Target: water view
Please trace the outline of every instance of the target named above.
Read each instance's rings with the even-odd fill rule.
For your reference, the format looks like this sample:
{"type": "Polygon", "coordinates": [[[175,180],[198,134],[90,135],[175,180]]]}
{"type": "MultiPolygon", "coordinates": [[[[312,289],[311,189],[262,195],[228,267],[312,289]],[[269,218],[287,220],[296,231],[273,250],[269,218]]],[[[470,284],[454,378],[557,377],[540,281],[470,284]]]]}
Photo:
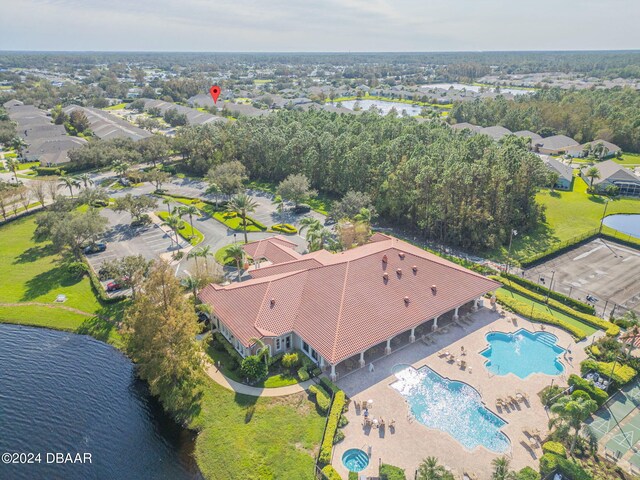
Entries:
{"type": "MultiPolygon", "coordinates": [[[[484,87],[476,85],[469,85],[457,83],[438,83],[432,84],[422,85],[421,88],[427,89],[438,88],[447,90],[451,88],[455,90],[464,90],[468,91],[479,92],[483,88],[488,91],[495,91],[495,87],[490,87],[486,86],[484,87]]],[[[522,95],[531,93],[535,90],[525,89],[519,89],[503,87],[500,87],[500,93],[508,93],[514,95],[522,95]]]]}
{"type": "Polygon", "coordinates": [[[403,110],[410,116],[418,116],[422,111],[422,107],[399,102],[376,100],[350,100],[341,102],[342,106],[353,111],[357,103],[362,111],[368,110],[374,105],[380,114],[384,115],[390,112],[394,107],[399,114],[402,114],[403,110]]]}
{"type": "Polygon", "coordinates": [[[0,478],[27,480],[57,478],[68,480],[79,479],[146,479],[191,480],[201,478],[192,456],[194,436],[164,414],[159,404],[149,396],[146,385],[135,378],[132,363],[117,350],[90,337],[37,328],[0,324],[0,452],[42,453],[42,463],[26,465],[14,464],[0,464],[0,478]],[[91,453],[92,464],[46,464],[47,453],[91,453]]]}
{"type": "Polygon", "coordinates": [[[638,238],[640,238],[640,214],[616,214],[614,215],[610,215],[604,218],[603,224],[622,233],[638,238]]]}

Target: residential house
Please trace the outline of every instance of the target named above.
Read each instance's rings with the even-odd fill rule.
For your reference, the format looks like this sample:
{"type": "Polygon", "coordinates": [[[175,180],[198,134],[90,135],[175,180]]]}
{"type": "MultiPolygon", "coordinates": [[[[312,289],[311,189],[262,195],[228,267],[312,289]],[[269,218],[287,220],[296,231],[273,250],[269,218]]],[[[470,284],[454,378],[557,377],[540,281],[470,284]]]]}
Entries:
{"type": "Polygon", "coordinates": [[[255,353],[257,347],[255,339],[261,339],[274,354],[299,349],[321,368],[328,371],[334,380],[345,362],[363,367],[374,351],[388,354],[401,342],[413,342],[418,337],[437,328],[439,320],[456,321],[461,313],[478,309],[482,296],[499,288],[499,283],[398,239],[377,233],[365,245],[336,254],[323,250],[302,255],[294,250],[295,245],[282,237],[274,237],[245,245],[246,252],[265,262],[250,271],[251,279],[223,286],[212,284],[201,290],[199,300],[212,306],[212,321],[242,357],[255,353]]]}
{"type": "Polygon", "coordinates": [[[554,186],[554,188],[562,190],[571,190],[573,178],[573,170],[571,166],[567,165],[552,157],[544,155],[540,155],[548,169],[558,175],[558,179],[554,186]]]}
{"type": "Polygon", "coordinates": [[[558,155],[566,152],[568,148],[578,145],[578,142],[567,136],[563,135],[556,135],[547,137],[537,141],[534,145],[534,150],[539,153],[549,155],[558,155]]]}
{"type": "MultiPolygon", "coordinates": [[[[620,195],[627,196],[640,197],[640,178],[630,170],[618,164],[613,160],[609,160],[594,164],[597,169],[599,173],[599,178],[594,179],[593,184],[594,188],[598,191],[603,191],[607,186],[612,185],[618,187],[620,195]]],[[[580,173],[584,180],[590,185],[591,179],[586,176],[586,170],[580,173]]]]}

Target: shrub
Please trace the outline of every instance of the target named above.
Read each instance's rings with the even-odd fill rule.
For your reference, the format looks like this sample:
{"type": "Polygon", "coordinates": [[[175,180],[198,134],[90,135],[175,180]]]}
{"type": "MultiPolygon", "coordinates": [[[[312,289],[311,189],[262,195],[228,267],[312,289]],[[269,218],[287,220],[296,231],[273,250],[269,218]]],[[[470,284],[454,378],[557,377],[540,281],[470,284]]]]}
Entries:
{"type": "Polygon", "coordinates": [[[621,364],[617,362],[604,362],[588,359],[581,363],[581,373],[584,374],[593,370],[605,376],[610,378],[620,386],[624,385],[630,382],[637,374],[636,370],[629,366],[621,364]]]}
{"type": "Polygon", "coordinates": [[[406,475],[404,470],[398,467],[391,465],[382,463],[379,468],[379,474],[380,480],[406,480],[406,475]]]}
{"type": "Polygon", "coordinates": [[[334,394],[341,390],[338,386],[329,379],[325,377],[321,377],[323,378],[320,378],[320,383],[324,386],[327,391],[330,391],[334,394]]]}
{"type": "Polygon", "coordinates": [[[287,234],[296,234],[298,231],[296,227],[292,225],[288,224],[276,224],[271,227],[272,231],[279,232],[287,234]]]}
{"type": "MultiPolygon", "coordinates": [[[[546,302],[546,295],[536,293],[516,283],[508,282],[503,286],[508,290],[513,290],[527,297],[540,302],[546,303],[550,306],[568,315],[597,328],[605,331],[608,336],[617,336],[620,331],[620,327],[615,324],[595,316],[579,312],[558,301],[550,298],[546,302]]],[[[499,280],[499,277],[493,277],[494,279],[499,280]]]]}
{"type": "Polygon", "coordinates": [[[496,297],[498,302],[514,312],[530,319],[533,321],[554,325],[565,330],[579,340],[583,340],[586,336],[585,332],[579,328],[547,313],[535,310],[532,311],[531,306],[520,301],[510,296],[506,293],[499,290],[496,293],[496,297]]]}
{"type": "Polygon", "coordinates": [[[332,451],[333,445],[333,441],[340,417],[343,411],[345,403],[345,396],[344,392],[340,390],[335,394],[328,418],[324,437],[321,445],[319,459],[323,464],[327,464],[331,462],[332,451]]]}
{"type": "Polygon", "coordinates": [[[282,352],[275,355],[269,357],[268,362],[269,366],[275,365],[283,359],[285,354],[286,353],[282,352]]]}
{"type": "Polygon", "coordinates": [[[555,291],[550,291],[543,286],[532,281],[515,275],[504,272],[502,272],[500,276],[538,293],[545,294],[549,293],[549,297],[559,301],[564,304],[582,313],[594,314],[596,309],[592,306],[580,301],[567,296],[555,291]]]}
{"type": "Polygon", "coordinates": [[[322,468],[322,472],[324,476],[327,480],[342,480],[341,476],[337,472],[332,465],[329,464],[322,468]]]}
{"type": "Polygon", "coordinates": [[[597,402],[598,406],[602,406],[607,400],[609,396],[605,391],[597,387],[591,382],[584,379],[574,374],[569,375],[568,384],[574,387],[574,390],[578,390],[586,392],[590,397],[592,399],[597,402]]]}
{"type": "Polygon", "coordinates": [[[330,403],[330,397],[326,393],[321,387],[316,385],[309,386],[309,391],[315,396],[316,402],[320,411],[325,415],[329,409],[330,403]]]}
{"type": "Polygon", "coordinates": [[[302,367],[298,369],[297,374],[299,379],[303,382],[309,380],[309,375],[305,366],[302,366],[302,367]]]}
{"type": "Polygon", "coordinates": [[[348,476],[348,480],[358,480],[358,473],[356,472],[350,471],[348,476]]]}
{"type": "Polygon", "coordinates": [[[550,441],[542,444],[542,449],[544,453],[549,453],[557,455],[566,458],[566,449],[561,443],[557,442],[550,441]]]}
{"type": "Polygon", "coordinates": [[[562,393],[564,389],[558,385],[554,385],[552,386],[548,386],[543,389],[540,393],[540,398],[543,405],[548,405],[552,399],[556,398],[562,393]]]}
{"type": "Polygon", "coordinates": [[[223,336],[221,332],[215,332],[213,335],[215,348],[218,349],[218,346],[222,347],[222,349],[226,351],[233,360],[235,360],[236,364],[240,365],[243,360],[239,353],[235,349],[231,343],[223,336]]]}
{"type": "Polygon", "coordinates": [[[293,368],[299,365],[300,363],[300,359],[298,353],[294,352],[292,353],[286,353],[282,358],[282,366],[286,368],[293,368]]]}
{"type": "Polygon", "coordinates": [[[516,473],[515,480],[540,480],[541,478],[540,474],[532,468],[527,466],[522,469],[516,473]]]}
{"type": "Polygon", "coordinates": [[[557,470],[559,472],[564,476],[573,480],[592,480],[593,477],[579,465],[572,461],[551,453],[545,453],[540,459],[540,472],[543,477],[545,477],[557,470]]]}
{"type": "Polygon", "coordinates": [[[338,425],[339,428],[344,428],[349,422],[346,416],[345,415],[341,415],[338,425]]]}
{"type": "Polygon", "coordinates": [[[592,345],[590,349],[591,353],[595,356],[597,357],[601,355],[601,352],[597,345],[592,345]]]}
{"type": "Polygon", "coordinates": [[[263,378],[267,375],[267,367],[260,357],[254,355],[250,355],[243,359],[241,366],[241,374],[251,380],[257,380],[263,378]]]}
{"type": "Polygon", "coordinates": [[[333,443],[336,444],[344,440],[345,436],[344,432],[341,429],[337,429],[334,438],[333,443]]]}
{"type": "Polygon", "coordinates": [[[99,298],[102,303],[115,303],[123,300],[127,297],[124,295],[119,295],[111,297],[107,294],[98,277],[88,263],[87,259],[83,255],[83,260],[87,266],[87,270],[91,283],[92,288],[97,297],[99,298]]]}

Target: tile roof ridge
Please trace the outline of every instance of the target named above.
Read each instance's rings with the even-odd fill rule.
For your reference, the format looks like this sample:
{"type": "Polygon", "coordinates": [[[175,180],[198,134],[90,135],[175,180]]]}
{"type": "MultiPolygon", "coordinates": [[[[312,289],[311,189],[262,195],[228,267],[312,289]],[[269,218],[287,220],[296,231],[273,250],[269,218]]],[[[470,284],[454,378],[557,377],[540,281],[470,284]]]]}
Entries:
{"type": "Polygon", "coordinates": [[[350,263],[348,260],[346,263],[346,270],[345,270],[343,283],[340,302],[340,306],[333,340],[332,352],[331,357],[331,362],[336,356],[337,339],[340,331],[340,327],[342,318],[342,314],[345,296],[346,288],[349,272],[350,263]]]}

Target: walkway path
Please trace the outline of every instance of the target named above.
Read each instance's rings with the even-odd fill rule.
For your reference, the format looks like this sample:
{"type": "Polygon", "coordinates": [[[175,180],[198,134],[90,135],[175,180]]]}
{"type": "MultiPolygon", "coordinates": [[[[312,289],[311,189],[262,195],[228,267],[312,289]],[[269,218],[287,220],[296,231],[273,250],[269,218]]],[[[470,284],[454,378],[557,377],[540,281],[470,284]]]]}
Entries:
{"type": "Polygon", "coordinates": [[[309,388],[314,383],[312,379],[298,384],[280,387],[270,388],[266,388],[254,387],[242,384],[230,379],[222,374],[215,366],[208,362],[205,369],[209,377],[223,387],[236,393],[250,396],[261,397],[280,397],[302,392],[309,388]]]}

